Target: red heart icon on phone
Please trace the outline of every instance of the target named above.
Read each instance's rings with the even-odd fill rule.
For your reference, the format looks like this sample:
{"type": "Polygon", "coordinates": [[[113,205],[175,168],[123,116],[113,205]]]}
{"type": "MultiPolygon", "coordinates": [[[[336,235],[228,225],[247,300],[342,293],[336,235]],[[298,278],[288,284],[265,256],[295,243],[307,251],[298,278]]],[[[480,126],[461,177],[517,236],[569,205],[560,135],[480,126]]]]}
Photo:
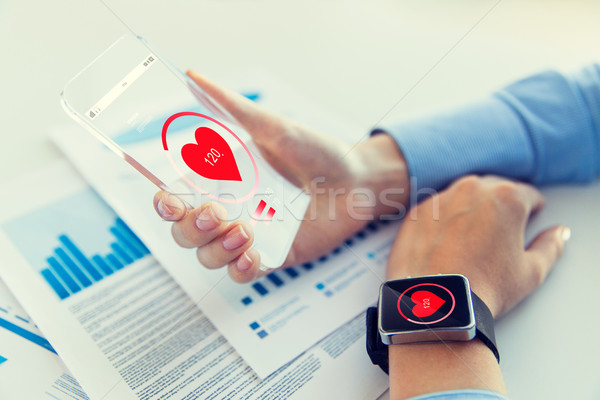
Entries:
{"type": "Polygon", "coordinates": [[[217,180],[242,181],[239,170],[231,149],[226,141],[214,130],[207,127],[200,127],[195,132],[195,137],[196,143],[192,143],[184,145],[181,150],[181,154],[184,161],[188,167],[198,174],[208,179],[217,180]]]}
{"type": "Polygon", "coordinates": [[[446,301],[442,299],[433,293],[425,290],[421,290],[413,293],[410,300],[416,304],[412,309],[413,314],[417,317],[422,318],[430,316],[436,312],[446,301]]]}

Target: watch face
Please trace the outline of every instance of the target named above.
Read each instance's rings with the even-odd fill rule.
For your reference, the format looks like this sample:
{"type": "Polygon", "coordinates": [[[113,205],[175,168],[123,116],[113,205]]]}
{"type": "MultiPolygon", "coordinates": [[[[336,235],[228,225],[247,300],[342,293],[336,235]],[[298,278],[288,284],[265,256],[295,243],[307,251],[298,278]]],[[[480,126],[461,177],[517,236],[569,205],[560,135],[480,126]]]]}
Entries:
{"type": "Polygon", "coordinates": [[[465,328],[474,324],[470,301],[470,290],[466,278],[460,275],[442,275],[389,281],[382,285],[380,295],[380,327],[385,332],[407,332],[438,328],[465,328]]]}

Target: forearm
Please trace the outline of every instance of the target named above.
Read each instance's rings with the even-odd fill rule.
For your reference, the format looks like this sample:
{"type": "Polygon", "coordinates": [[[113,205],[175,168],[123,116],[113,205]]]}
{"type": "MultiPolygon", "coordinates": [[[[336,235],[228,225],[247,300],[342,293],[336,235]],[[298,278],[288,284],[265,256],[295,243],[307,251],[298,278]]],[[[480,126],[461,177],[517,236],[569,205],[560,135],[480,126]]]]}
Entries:
{"type": "Polygon", "coordinates": [[[451,342],[424,344],[396,345],[389,346],[390,386],[391,400],[397,400],[434,392],[459,389],[484,389],[506,394],[506,390],[499,366],[492,352],[480,340],[476,339],[468,342],[451,342]]]}
{"type": "Polygon", "coordinates": [[[600,67],[593,65],[573,75],[563,75],[552,71],[538,74],[509,86],[482,100],[452,111],[383,128],[395,138],[405,157],[411,176],[415,178],[413,190],[420,188],[441,189],[458,177],[468,174],[492,174],[533,183],[537,185],[591,181],[600,174],[600,74],[600,67]]]}

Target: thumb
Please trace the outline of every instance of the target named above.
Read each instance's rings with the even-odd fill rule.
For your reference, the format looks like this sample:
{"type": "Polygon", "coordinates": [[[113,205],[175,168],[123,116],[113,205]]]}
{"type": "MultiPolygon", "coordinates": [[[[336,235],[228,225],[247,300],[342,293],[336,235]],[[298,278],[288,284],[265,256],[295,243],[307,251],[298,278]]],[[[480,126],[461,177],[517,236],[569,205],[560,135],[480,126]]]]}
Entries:
{"type": "Polygon", "coordinates": [[[219,85],[200,74],[194,71],[188,70],[186,73],[192,80],[221,106],[226,109],[244,129],[252,136],[254,140],[262,141],[267,139],[277,131],[272,121],[276,121],[279,117],[274,114],[270,113],[242,95],[219,85]]]}
{"type": "Polygon", "coordinates": [[[549,228],[542,232],[531,242],[526,251],[526,259],[530,274],[530,289],[533,290],[542,283],[551,269],[562,254],[565,244],[569,239],[571,235],[571,229],[565,226],[558,226],[549,228]]]}

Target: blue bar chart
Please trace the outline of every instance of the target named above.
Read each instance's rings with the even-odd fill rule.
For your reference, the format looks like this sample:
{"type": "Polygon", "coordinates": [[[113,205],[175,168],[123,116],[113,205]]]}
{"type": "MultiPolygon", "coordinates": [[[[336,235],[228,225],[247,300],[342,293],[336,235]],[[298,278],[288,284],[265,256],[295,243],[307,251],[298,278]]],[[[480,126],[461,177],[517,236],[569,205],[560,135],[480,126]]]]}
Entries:
{"type": "MultiPolygon", "coordinates": [[[[336,248],[329,253],[313,261],[275,271],[269,274],[253,283],[249,284],[252,292],[241,297],[240,301],[243,306],[250,306],[260,299],[267,297],[270,294],[290,283],[301,276],[304,276],[322,264],[333,259],[365,239],[371,234],[377,232],[382,225],[387,225],[389,221],[370,222],[365,228],[346,240],[341,246],[336,248]]],[[[320,283],[315,286],[317,290],[323,290],[324,286],[320,283]]],[[[329,292],[324,291],[325,295],[329,292]]]]}
{"type": "MultiPolygon", "coordinates": [[[[363,258],[372,259],[381,249],[377,247],[365,249],[362,244],[366,239],[380,231],[388,222],[379,221],[369,223],[361,230],[352,236],[345,239],[342,244],[326,254],[312,261],[275,271],[248,285],[245,293],[240,296],[241,309],[247,309],[256,305],[262,300],[266,300],[270,296],[296,281],[300,284],[306,284],[307,279],[315,291],[326,298],[334,298],[339,292],[344,290],[345,285],[349,282],[348,277],[355,276],[360,268],[354,266],[359,264],[354,260],[346,258],[336,267],[343,266],[332,274],[313,273],[321,268],[326,268],[337,261],[335,260],[344,254],[353,258],[363,258]],[[345,282],[341,287],[340,282],[345,282]]],[[[250,320],[247,326],[260,340],[269,340],[274,331],[278,330],[277,323],[273,323],[269,316],[283,311],[275,311],[269,310],[266,314],[260,315],[250,320]]],[[[389,243],[384,246],[389,248],[389,243]]]]}
{"type": "Polygon", "coordinates": [[[35,212],[5,223],[3,227],[17,247],[21,248],[31,265],[38,266],[40,275],[62,301],[91,286],[149,254],[149,250],[121,218],[116,215],[92,189],[86,189],[35,212]],[[90,214],[89,209],[97,211],[90,214]]]}
{"type": "Polygon", "coordinates": [[[58,235],[57,241],[62,246],[55,248],[54,255],[47,257],[48,267],[41,271],[41,275],[52,288],[60,299],[64,299],[99,281],[130,264],[142,258],[150,253],[148,249],[120,218],[116,217],[113,224],[109,229],[115,240],[109,244],[109,248],[112,252],[87,256],[67,234],[58,235]]]}
{"type": "Polygon", "coordinates": [[[267,296],[275,290],[281,288],[289,282],[300,277],[302,273],[307,271],[295,266],[279,271],[273,272],[261,279],[249,285],[252,289],[252,293],[241,298],[241,302],[244,306],[248,306],[253,303],[258,299],[267,296]]]}

